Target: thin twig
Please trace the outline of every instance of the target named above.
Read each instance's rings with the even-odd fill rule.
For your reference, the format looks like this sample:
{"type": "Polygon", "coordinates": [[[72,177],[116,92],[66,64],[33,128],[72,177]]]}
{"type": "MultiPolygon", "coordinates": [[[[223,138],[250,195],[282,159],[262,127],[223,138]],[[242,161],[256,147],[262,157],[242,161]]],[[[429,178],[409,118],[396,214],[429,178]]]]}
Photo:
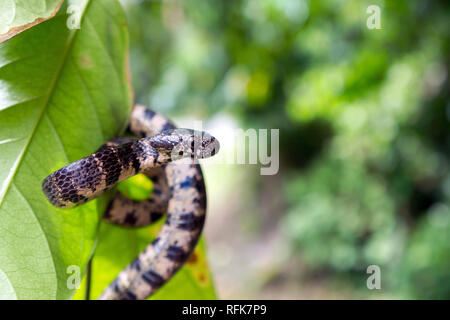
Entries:
{"type": "Polygon", "coordinates": [[[91,274],[92,262],[92,258],[91,258],[88,263],[87,267],[86,280],[86,287],[85,296],[85,300],[90,300],[90,296],[91,278],[91,274]]]}

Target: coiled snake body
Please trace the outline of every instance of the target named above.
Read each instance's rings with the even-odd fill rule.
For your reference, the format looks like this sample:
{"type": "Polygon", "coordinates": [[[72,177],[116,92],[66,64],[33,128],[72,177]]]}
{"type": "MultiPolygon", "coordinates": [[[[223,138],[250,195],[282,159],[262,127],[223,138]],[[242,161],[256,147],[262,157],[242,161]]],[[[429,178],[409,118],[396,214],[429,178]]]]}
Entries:
{"type": "Polygon", "coordinates": [[[205,133],[186,129],[178,129],[165,117],[137,104],[133,109],[130,120],[129,131],[142,138],[124,137],[112,139],[99,148],[96,153],[68,165],[54,172],[45,179],[42,185],[43,190],[50,202],[57,207],[67,208],[84,203],[98,196],[119,182],[141,172],[145,173],[154,182],[154,190],[149,200],[139,202],[129,199],[118,192],[102,218],[106,221],[124,226],[133,227],[148,225],[167,213],[166,221],[154,240],[132,263],[128,265],[104,291],[98,299],[144,299],[151,295],[175,274],[191,254],[199,238],[204,224],[206,211],[206,192],[200,165],[195,162],[195,158],[204,158],[214,155],[219,150],[219,143],[215,138],[205,133]],[[189,163],[171,162],[182,158],[189,163]]]}

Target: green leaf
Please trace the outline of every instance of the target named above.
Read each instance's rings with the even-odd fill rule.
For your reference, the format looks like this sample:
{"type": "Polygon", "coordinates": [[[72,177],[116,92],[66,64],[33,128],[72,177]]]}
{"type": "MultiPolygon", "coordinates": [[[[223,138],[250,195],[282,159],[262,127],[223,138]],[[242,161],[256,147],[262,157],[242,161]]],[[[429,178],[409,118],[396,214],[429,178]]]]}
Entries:
{"type": "MultiPolygon", "coordinates": [[[[142,228],[134,229],[125,228],[107,223],[102,223],[100,228],[99,239],[95,254],[92,261],[91,280],[90,298],[95,299],[99,296],[106,286],[110,284],[121,270],[125,268],[154,238],[162,224],[164,219],[154,225],[142,228]]],[[[203,239],[201,239],[188,262],[178,271],[176,275],[153,295],[150,299],[215,299],[215,294],[211,276],[209,272],[205,254],[205,248],[203,239]]],[[[76,292],[75,299],[84,299],[85,295],[85,284],[76,292]]]]}
{"type": "Polygon", "coordinates": [[[0,0],[0,43],[5,41],[23,31],[29,28],[53,17],[56,13],[64,0],[0,0]]]}
{"type": "Polygon", "coordinates": [[[92,252],[98,229],[99,215],[103,210],[106,199],[101,199],[70,210],[58,210],[49,204],[41,189],[42,180],[54,170],[94,152],[103,142],[121,133],[127,124],[131,105],[131,90],[127,76],[128,42],[127,24],[118,1],[102,0],[90,0],[82,10],[81,29],[69,30],[66,26],[67,15],[59,15],[28,30],[0,45],[0,296],[21,299],[69,299],[75,291],[67,287],[67,266],[76,265],[83,272],[92,252]]]}

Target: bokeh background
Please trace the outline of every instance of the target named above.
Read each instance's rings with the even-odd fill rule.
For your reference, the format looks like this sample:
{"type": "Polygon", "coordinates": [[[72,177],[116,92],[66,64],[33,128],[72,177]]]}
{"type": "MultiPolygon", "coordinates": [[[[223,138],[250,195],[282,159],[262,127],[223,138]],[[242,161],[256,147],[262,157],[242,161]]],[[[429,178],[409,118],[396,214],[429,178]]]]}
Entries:
{"type": "MultiPolygon", "coordinates": [[[[122,0],[129,22],[131,41],[130,58],[135,100],[169,116],[183,124],[195,119],[204,121],[207,127],[232,132],[232,128],[280,128],[280,169],[277,175],[261,177],[258,165],[206,165],[205,170],[209,195],[209,216],[205,228],[210,266],[219,298],[325,299],[450,298],[450,105],[449,100],[450,12],[448,3],[435,1],[249,0],[202,0],[168,1],[122,0]],[[381,290],[368,290],[366,267],[375,264],[381,267],[381,290]],[[366,25],[368,6],[374,4],[381,7],[381,30],[369,30],[366,25]]],[[[219,137],[230,142],[221,152],[234,152],[231,135],[219,137]]]]}

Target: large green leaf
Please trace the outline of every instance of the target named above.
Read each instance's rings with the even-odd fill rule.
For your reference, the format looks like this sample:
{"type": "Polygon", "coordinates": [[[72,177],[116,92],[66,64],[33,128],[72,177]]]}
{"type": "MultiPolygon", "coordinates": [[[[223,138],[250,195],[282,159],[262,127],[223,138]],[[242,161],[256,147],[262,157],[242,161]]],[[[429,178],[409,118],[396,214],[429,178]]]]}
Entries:
{"type": "MultiPolygon", "coordinates": [[[[121,227],[106,223],[101,224],[99,236],[99,242],[92,261],[90,294],[90,298],[96,299],[100,295],[104,288],[112,282],[119,272],[127,266],[154,238],[163,221],[159,221],[156,225],[137,229],[130,229],[121,227]]],[[[215,299],[215,294],[211,276],[208,269],[205,253],[205,246],[202,238],[188,261],[171,280],[160,289],[149,299],[215,299]]],[[[85,284],[76,292],[75,299],[85,299],[85,284]]]]}
{"type": "Polygon", "coordinates": [[[63,1],[64,0],[0,0],[0,43],[33,26],[51,18],[55,15],[63,1]]]}
{"type": "Polygon", "coordinates": [[[66,26],[67,15],[61,14],[26,31],[0,45],[0,297],[24,299],[67,299],[73,295],[74,290],[67,288],[67,266],[76,265],[83,272],[92,252],[98,228],[99,214],[105,201],[94,201],[75,209],[65,211],[56,209],[49,204],[41,190],[42,180],[53,171],[94,151],[106,140],[118,134],[125,128],[131,105],[131,93],[127,72],[128,30],[122,10],[117,1],[107,0],[90,0],[82,10],[81,29],[69,30],[66,26]]]}

